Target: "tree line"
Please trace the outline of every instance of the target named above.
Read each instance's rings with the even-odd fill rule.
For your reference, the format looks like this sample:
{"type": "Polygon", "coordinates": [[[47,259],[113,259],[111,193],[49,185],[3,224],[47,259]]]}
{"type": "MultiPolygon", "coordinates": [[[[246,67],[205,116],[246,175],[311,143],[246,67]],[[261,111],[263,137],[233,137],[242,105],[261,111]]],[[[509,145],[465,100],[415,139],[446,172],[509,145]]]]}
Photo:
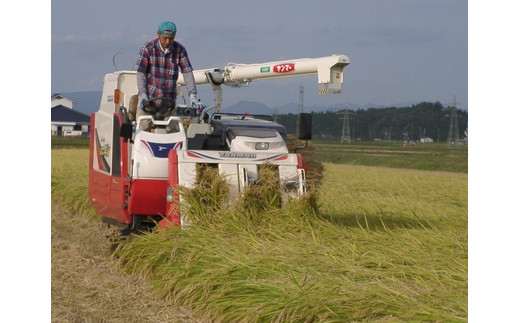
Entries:
{"type": "MultiPolygon", "coordinates": [[[[320,112],[312,112],[313,128],[313,139],[328,138],[341,138],[343,128],[347,137],[347,129],[350,129],[350,139],[355,140],[411,140],[416,141],[428,137],[436,141],[446,141],[449,135],[453,109],[456,111],[456,119],[458,127],[458,138],[463,139],[465,136],[464,132],[468,126],[468,112],[450,107],[445,107],[439,102],[423,102],[409,107],[369,108],[365,110],[348,110],[348,118],[345,110],[320,112]]],[[[287,128],[288,133],[295,134],[297,127],[297,114],[275,115],[275,120],[287,128]]]]}

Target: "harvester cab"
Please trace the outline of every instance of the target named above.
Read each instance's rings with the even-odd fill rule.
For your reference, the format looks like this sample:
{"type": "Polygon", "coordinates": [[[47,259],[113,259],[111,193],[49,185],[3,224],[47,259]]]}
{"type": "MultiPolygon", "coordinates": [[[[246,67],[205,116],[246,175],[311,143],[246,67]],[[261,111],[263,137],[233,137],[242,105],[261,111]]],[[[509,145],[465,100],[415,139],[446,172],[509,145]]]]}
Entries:
{"type": "MultiPolygon", "coordinates": [[[[99,110],[91,115],[91,126],[89,172],[89,199],[95,210],[106,222],[124,226],[123,234],[131,233],[145,225],[158,223],[160,227],[189,223],[180,212],[178,190],[180,186],[189,188],[194,187],[198,166],[215,167],[228,183],[230,188],[229,199],[237,199],[247,187],[257,182],[259,165],[268,163],[276,167],[280,186],[286,195],[299,196],[306,194],[306,186],[304,164],[300,154],[289,152],[286,145],[287,133],[285,127],[260,116],[228,114],[221,112],[222,96],[222,85],[238,87],[258,79],[264,79],[318,74],[318,93],[340,93],[343,80],[343,68],[351,62],[346,55],[334,55],[326,57],[273,62],[258,64],[229,65],[223,68],[216,68],[194,71],[195,84],[210,84],[214,94],[214,104],[201,110],[195,110],[183,104],[175,104],[163,98],[153,98],[162,102],[160,110],[154,110],[152,105],[145,105],[148,115],[136,117],[138,106],[136,71],[117,71],[105,75],[99,110]]],[[[309,113],[300,115],[298,135],[301,140],[311,140],[311,119],[309,113]]],[[[183,78],[180,74],[178,81],[178,93],[182,93],[183,78]]]]}

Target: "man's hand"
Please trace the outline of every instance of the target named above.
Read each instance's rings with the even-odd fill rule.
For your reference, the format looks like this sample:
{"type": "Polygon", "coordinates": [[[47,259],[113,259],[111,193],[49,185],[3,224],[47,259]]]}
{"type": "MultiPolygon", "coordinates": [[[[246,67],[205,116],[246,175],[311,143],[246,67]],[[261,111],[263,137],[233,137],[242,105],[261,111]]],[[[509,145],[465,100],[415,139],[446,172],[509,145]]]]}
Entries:
{"type": "Polygon", "coordinates": [[[196,109],[194,110],[200,111],[204,109],[205,107],[205,105],[199,100],[201,99],[197,99],[195,94],[190,94],[190,102],[191,108],[196,109]]]}
{"type": "Polygon", "coordinates": [[[146,111],[145,107],[145,103],[148,99],[148,96],[145,94],[143,94],[139,96],[139,100],[140,104],[139,103],[140,108],[144,111],[146,111]]]}

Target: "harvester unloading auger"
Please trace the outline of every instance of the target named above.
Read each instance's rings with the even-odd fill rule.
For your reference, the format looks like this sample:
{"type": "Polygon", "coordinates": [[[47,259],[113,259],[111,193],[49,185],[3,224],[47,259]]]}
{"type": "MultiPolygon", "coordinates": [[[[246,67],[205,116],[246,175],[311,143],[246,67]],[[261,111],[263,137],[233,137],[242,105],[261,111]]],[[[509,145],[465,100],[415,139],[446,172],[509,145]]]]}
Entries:
{"type": "MultiPolygon", "coordinates": [[[[343,54],[324,57],[278,61],[259,64],[235,64],[220,68],[197,70],[193,72],[196,84],[209,84],[214,92],[214,104],[199,112],[181,104],[176,105],[176,115],[162,121],[160,114],[135,117],[138,101],[136,71],[116,71],[105,76],[102,96],[99,110],[91,115],[91,126],[89,172],[89,199],[95,210],[105,222],[124,226],[123,235],[139,229],[143,222],[156,222],[161,227],[185,224],[189,222],[180,212],[177,204],[182,202],[177,195],[179,186],[190,188],[194,186],[197,164],[218,168],[218,173],[226,178],[230,188],[230,199],[237,199],[249,185],[253,185],[258,179],[258,167],[266,162],[276,167],[280,185],[285,195],[300,196],[306,194],[306,183],[304,165],[301,154],[289,152],[286,145],[287,131],[283,125],[244,115],[230,115],[221,112],[222,94],[222,85],[239,87],[254,80],[318,74],[318,93],[340,93],[343,81],[343,68],[350,63],[349,58],[343,54]],[[146,122],[153,125],[150,131],[143,130],[146,122]]],[[[298,139],[311,140],[311,114],[299,114],[298,139]]],[[[177,82],[179,88],[185,84],[181,74],[177,82]]]]}

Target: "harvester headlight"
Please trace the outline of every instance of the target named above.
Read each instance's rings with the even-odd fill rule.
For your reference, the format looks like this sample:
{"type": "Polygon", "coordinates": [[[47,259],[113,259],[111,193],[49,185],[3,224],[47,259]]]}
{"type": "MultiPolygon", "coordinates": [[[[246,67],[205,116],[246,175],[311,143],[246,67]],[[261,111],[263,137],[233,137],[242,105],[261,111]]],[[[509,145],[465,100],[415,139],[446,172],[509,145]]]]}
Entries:
{"type": "Polygon", "coordinates": [[[255,145],[255,149],[258,150],[268,150],[269,148],[269,143],[267,142],[257,142],[255,145]]]}

